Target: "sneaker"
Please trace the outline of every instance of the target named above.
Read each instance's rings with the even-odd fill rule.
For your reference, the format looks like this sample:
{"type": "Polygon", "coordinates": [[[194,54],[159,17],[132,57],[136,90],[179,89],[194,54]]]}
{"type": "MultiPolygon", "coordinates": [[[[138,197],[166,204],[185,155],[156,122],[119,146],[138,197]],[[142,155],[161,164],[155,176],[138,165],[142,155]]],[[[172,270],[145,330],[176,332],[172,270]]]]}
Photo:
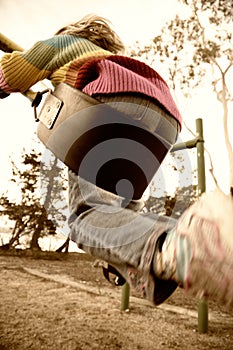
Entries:
{"type": "Polygon", "coordinates": [[[146,299],[152,303],[157,306],[161,304],[171,296],[179,285],[173,280],[165,280],[157,277],[153,274],[148,274],[147,276],[143,274],[138,270],[133,268],[128,268],[128,279],[130,286],[134,288],[141,296],[141,297],[146,299]]]}
{"type": "Polygon", "coordinates": [[[173,277],[178,283],[182,284],[186,292],[190,295],[200,297],[206,297],[219,302],[227,306],[233,306],[233,196],[224,194],[218,187],[216,190],[207,194],[203,194],[199,200],[184,212],[183,216],[178,220],[176,228],[172,231],[171,235],[176,235],[175,242],[176,271],[173,277]]]}

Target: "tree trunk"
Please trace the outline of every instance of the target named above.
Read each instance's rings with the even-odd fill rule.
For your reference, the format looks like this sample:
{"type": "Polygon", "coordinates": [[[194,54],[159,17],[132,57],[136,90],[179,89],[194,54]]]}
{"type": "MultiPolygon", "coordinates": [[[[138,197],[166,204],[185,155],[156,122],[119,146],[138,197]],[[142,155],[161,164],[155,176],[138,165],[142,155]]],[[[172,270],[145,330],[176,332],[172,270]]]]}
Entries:
{"type": "Polygon", "coordinates": [[[9,250],[16,242],[16,245],[19,244],[19,240],[21,235],[24,231],[27,225],[27,222],[23,223],[22,219],[18,219],[17,221],[16,219],[15,225],[12,232],[12,235],[9,241],[8,246],[9,244],[9,250]]]}
{"type": "Polygon", "coordinates": [[[228,125],[228,106],[227,93],[227,89],[225,80],[225,76],[226,75],[222,74],[222,97],[223,115],[223,122],[224,130],[225,142],[228,154],[230,175],[230,191],[232,191],[233,185],[233,151],[230,139],[228,125]]]}
{"type": "Polygon", "coordinates": [[[30,244],[30,249],[35,250],[41,250],[41,249],[38,242],[39,238],[40,238],[43,227],[43,224],[44,216],[42,215],[39,220],[38,223],[38,224],[34,232],[33,233],[32,238],[30,244]]]}
{"type": "Polygon", "coordinates": [[[62,252],[65,248],[65,253],[68,253],[69,247],[69,243],[70,241],[69,236],[66,241],[62,244],[62,246],[57,249],[56,252],[62,252]]]}
{"type": "Polygon", "coordinates": [[[37,230],[33,233],[33,234],[30,244],[30,249],[33,250],[41,250],[40,246],[39,245],[38,240],[40,236],[41,231],[37,230]]]}

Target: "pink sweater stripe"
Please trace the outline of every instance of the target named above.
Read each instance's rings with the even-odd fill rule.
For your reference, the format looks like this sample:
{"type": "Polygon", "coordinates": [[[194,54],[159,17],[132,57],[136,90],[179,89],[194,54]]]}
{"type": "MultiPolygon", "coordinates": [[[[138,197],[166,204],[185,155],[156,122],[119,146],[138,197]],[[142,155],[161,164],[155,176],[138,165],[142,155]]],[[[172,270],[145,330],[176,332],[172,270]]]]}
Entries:
{"type": "Polygon", "coordinates": [[[169,89],[166,83],[158,73],[142,62],[127,57],[119,56],[111,56],[104,59],[95,59],[88,62],[82,66],[79,72],[76,87],[89,95],[93,96],[97,94],[104,94],[129,92],[140,93],[150,97],[158,102],[176,119],[181,123],[182,122],[182,118],[178,109],[173,99],[169,89]]]}
{"type": "Polygon", "coordinates": [[[1,89],[5,92],[9,94],[9,93],[13,92],[13,91],[7,83],[4,77],[4,76],[1,66],[0,68],[0,83],[1,89]]]}

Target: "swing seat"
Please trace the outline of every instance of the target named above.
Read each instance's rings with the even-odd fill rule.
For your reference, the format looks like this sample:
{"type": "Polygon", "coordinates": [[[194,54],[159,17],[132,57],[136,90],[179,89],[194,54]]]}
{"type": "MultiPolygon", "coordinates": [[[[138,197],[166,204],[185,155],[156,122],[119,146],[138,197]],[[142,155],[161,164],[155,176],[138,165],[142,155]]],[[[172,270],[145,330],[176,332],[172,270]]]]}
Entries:
{"type": "Polygon", "coordinates": [[[37,130],[37,136],[51,152],[79,176],[101,188],[126,198],[140,199],[145,191],[168,151],[169,145],[151,130],[150,124],[143,123],[110,107],[107,103],[100,102],[86,94],[61,82],[54,91],[49,93],[39,114],[39,124],[37,130]]]}

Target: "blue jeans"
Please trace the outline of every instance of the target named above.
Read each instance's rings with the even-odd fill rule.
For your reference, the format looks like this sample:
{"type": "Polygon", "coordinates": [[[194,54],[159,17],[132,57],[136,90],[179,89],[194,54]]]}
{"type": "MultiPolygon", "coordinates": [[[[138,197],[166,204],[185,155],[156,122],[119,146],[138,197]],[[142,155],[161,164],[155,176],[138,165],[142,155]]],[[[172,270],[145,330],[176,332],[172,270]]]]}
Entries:
{"type": "MultiPolygon", "coordinates": [[[[158,239],[162,234],[175,225],[175,220],[152,213],[142,213],[143,199],[134,196],[132,186],[127,179],[118,180],[115,191],[109,191],[83,178],[69,170],[69,205],[71,214],[69,219],[70,233],[71,240],[77,243],[78,247],[88,253],[109,263],[117,268],[127,278],[125,271],[130,267],[142,270],[150,270],[156,244],[158,239]]],[[[97,99],[126,114],[131,118],[147,125],[153,134],[159,139],[163,146],[163,154],[160,160],[155,159],[152,165],[153,176],[166,154],[177,140],[179,129],[179,123],[160,107],[150,100],[137,96],[96,96],[97,99]]],[[[156,154],[159,154],[159,148],[154,154],[143,145],[141,154],[140,147],[138,140],[135,144],[131,137],[129,141],[125,135],[126,140],[119,139],[119,149],[125,141],[125,146],[136,147],[133,160],[143,166],[142,159],[137,160],[137,153],[147,161],[147,156],[151,163],[156,154]]],[[[146,189],[146,181],[141,192],[146,189]]],[[[126,159],[130,164],[132,163],[130,159],[126,159]]],[[[148,169],[146,161],[146,166],[144,172],[148,169]]],[[[135,179],[132,175],[130,179],[135,179]]]]}

